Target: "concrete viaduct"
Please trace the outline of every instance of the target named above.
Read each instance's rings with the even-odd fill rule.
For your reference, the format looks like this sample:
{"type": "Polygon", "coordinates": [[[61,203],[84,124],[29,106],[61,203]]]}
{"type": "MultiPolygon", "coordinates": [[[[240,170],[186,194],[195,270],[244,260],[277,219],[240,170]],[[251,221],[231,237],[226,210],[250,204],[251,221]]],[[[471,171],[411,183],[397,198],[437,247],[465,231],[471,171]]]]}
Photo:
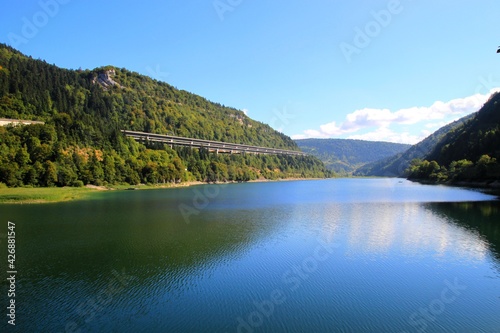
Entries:
{"type": "Polygon", "coordinates": [[[223,142],[190,138],[141,132],[125,130],[120,130],[125,136],[130,137],[140,142],[157,142],[167,144],[171,146],[185,146],[195,148],[202,148],[207,149],[211,152],[222,153],[242,153],[265,154],[273,154],[297,156],[306,156],[306,154],[300,151],[287,150],[281,149],[263,147],[232,143],[223,142]]]}

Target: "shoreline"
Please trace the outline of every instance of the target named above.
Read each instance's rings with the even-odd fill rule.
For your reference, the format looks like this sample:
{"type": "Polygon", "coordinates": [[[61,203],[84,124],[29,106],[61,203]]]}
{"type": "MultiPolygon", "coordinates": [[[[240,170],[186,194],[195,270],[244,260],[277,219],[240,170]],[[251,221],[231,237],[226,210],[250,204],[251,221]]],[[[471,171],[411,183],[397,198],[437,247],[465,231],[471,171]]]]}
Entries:
{"type": "Polygon", "coordinates": [[[423,179],[412,179],[406,178],[406,180],[417,182],[422,184],[433,185],[439,185],[456,186],[463,187],[476,188],[493,189],[500,190],[500,180],[472,181],[448,181],[442,182],[423,179]]]}
{"type": "Polygon", "coordinates": [[[83,187],[32,187],[0,188],[0,205],[5,204],[12,204],[16,205],[29,204],[46,204],[66,202],[87,199],[97,193],[133,190],[147,190],[172,189],[203,185],[223,185],[245,183],[278,182],[287,181],[299,181],[310,180],[329,179],[327,178],[288,178],[284,179],[259,179],[243,182],[232,181],[230,182],[217,182],[211,183],[196,181],[189,181],[189,182],[148,185],[144,184],[134,185],[123,185],[105,186],[87,185],[83,187]]]}
{"type": "Polygon", "coordinates": [[[5,204],[45,204],[65,202],[87,199],[97,193],[131,190],[140,190],[159,189],[178,188],[204,184],[201,182],[187,182],[176,184],[147,185],[143,184],[137,185],[125,185],[105,186],[87,185],[83,187],[40,187],[36,188],[30,187],[4,188],[0,188],[0,205],[5,204]]]}
{"type": "MultiPolygon", "coordinates": [[[[242,182],[235,181],[223,182],[207,182],[193,181],[178,183],[173,183],[149,185],[145,184],[133,185],[123,185],[105,186],[87,185],[83,187],[54,187],[34,188],[30,187],[8,188],[0,188],[0,205],[5,204],[21,205],[24,204],[47,204],[89,199],[93,195],[97,193],[134,190],[149,190],[172,189],[183,188],[201,185],[224,185],[246,183],[305,181],[333,179],[334,178],[294,178],[276,179],[259,179],[242,182]]],[[[500,181],[478,182],[434,182],[422,180],[414,180],[406,179],[410,181],[428,185],[441,185],[455,187],[461,187],[471,189],[482,190],[500,198],[500,181]]],[[[352,177],[355,178],[373,178],[371,177],[352,177]]],[[[377,178],[385,178],[383,177],[374,177],[377,178]]]]}
{"type": "Polygon", "coordinates": [[[415,182],[426,185],[441,185],[453,187],[459,187],[468,189],[481,190],[490,194],[498,196],[500,200],[500,181],[496,180],[484,181],[454,181],[441,182],[425,180],[407,179],[409,181],[415,182]]]}

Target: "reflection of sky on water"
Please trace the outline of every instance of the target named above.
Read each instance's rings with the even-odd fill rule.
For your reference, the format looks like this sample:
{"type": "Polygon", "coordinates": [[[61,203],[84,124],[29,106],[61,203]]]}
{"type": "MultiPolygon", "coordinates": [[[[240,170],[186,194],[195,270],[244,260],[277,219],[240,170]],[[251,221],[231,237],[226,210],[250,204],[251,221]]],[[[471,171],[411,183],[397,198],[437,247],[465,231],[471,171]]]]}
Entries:
{"type": "MultiPolygon", "coordinates": [[[[489,242],[476,230],[454,223],[454,218],[442,214],[438,214],[433,207],[425,204],[409,203],[386,204],[374,203],[360,203],[347,205],[330,204],[322,207],[323,217],[322,235],[327,239],[345,239],[348,252],[356,253],[360,251],[368,253],[381,254],[397,251],[404,255],[415,257],[422,256],[448,259],[481,261],[487,256],[490,249],[489,242]]],[[[489,211],[491,216],[493,209],[487,205],[475,208],[478,215],[489,211]]],[[[315,221],[313,214],[308,221],[315,221]]]]}

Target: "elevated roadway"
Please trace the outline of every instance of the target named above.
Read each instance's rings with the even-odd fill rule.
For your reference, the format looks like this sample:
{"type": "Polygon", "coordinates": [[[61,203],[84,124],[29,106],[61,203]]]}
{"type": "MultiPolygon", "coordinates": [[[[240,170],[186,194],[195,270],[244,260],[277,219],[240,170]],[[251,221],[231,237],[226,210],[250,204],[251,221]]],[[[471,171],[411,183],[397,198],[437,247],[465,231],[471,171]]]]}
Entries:
{"type": "Polygon", "coordinates": [[[272,154],[296,156],[304,156],[308,155],[300,151],[287,150],[274,148],[254,146],[249,145],[215,141],[190,138],[169,135],[165,135],[125,130],[120,131],[128,137],[131,137],[140,142],[157,142],[167,144],[173,146],[183,146],[202,149],[206,149],[211,152],[222,153],[242,153],[265,154],[272,154]]]}

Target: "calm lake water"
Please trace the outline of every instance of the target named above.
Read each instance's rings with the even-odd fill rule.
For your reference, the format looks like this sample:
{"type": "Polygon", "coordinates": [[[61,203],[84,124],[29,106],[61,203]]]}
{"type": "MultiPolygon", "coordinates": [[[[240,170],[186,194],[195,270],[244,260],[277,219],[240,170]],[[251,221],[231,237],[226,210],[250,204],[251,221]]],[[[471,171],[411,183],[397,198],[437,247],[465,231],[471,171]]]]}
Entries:
{"type": "MultiPolygon", "coordinates": [[[[329,180],[199,186],[179,189],[99,193],[90,200],[48,205],[0,205],[1,232],[5,238],[7,221],[16,222],[17,250],[16,332],[398,332],[500,332],[500,205],[495,197],[476,191],[440,186],[427,186],[396,179],[336,179],[329,180]]],[[[2,328],[7,328],[6,306],[7,282],[2,278],[2,328]]],[[[1,238],[2,272],[5,276],[6,240],[1,238]]]]}

